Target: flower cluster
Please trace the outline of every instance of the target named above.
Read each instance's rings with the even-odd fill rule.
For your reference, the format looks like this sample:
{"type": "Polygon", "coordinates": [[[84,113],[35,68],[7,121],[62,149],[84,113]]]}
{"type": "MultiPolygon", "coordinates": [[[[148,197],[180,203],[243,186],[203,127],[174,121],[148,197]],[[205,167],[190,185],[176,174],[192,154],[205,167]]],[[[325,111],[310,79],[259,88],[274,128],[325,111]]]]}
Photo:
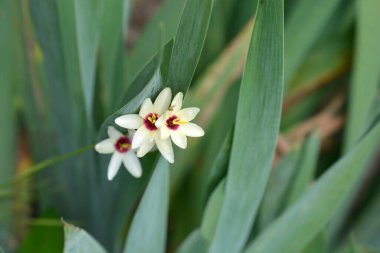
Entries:
{"type": "Polygon", "coordinates": [[[115,123],[120,126],[129,130],[129,135],[125,136],[120,133],[113,127],[109,127],[108,133],[110,138],[98,143],[94,148],[100,153],[113,153],[108,170],[108,179],[111,181],[116,174],[122,162],[130,173],[136,177],[140,177],[142,173],[141,165],[138,159],[138,157],[142,157],[152,150],[156,147],[167,161],[174,164],[174,155],[172,142],[182,149],[187,148],[187,137],[200,137],[204,135],[203,129],[197,125],[191,122],[199,112],[199,108],[194,107],[182,109],[183,97],[182,92],[177,93],[172,101],[172,93],[170,88],[165,88],[159,94],[154,102],[149,98],[145,99],[140,109],[139,114],[128,114],[116,118],[115,123]]]}

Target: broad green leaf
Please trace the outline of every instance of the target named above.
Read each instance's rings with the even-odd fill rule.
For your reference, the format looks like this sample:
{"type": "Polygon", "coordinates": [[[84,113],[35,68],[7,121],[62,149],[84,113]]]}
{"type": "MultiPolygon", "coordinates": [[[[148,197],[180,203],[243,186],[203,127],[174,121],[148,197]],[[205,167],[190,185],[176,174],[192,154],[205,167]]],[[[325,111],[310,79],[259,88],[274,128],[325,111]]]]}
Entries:
{"type": "Polygon", "coordinates": [[[251,227],[264,192],[271,166],[279,127],[283,85],[283,1],[268,0],[259,2],[255,23],[240,91],[233,143],[227,179],[225,197],[215,236],[210,249],[210,253],[232,253],[239,252],[243,247],[249,235],[251,227]]]}
{"type": "Polygon", "coordinates": [[[161,75],[159,69],[154,72],[154,73],[150,80],[149,80],[138,94],[121,108],[107,118],[107,120],[103,122],[99,132],[100,136],[104,134],[108,126],[115,124],[114,120],[118,117],[125,114],[137,112],[145,99],[149,97],[155,96],[162,88],[162,82],[161,75]]]}
{"type": "Polygon", "coordinates": [[[134,217],[132,223],[128,236],[124,250],[125,253],[148,253],[152,252],[161,253],[165,252],[168,208],[169,202],[169,164],[165,159],[161,157],[155,169],[134,217]]]}
{"type": "Polygon", "coordinates": [[[137,40],[134,46],[131,51],[128,55],[126,63],[127,81],[128,85],[135,78],[138,73],[143,67],[150,59],[154,55],[156,51],[153,45],[159,45],[159,24],[163,24],[165,27],[164,41],[167,41],[173,38],[176,32],[186,0],[165,0],[162,4],[160,8],[155,15],[150,21],[137,40]]]}
{"type": "Polygon", "coordinates": [[[348,150],[356,143],[368,126],[371,118],[370,112],[378,92],[378,86],[380,78],[380,53],[380,33],[374,31],[378,30],[377,26],[380,22],[380,16],[378,11],[380,8],[380,0],[356,0],[357,30],[353,72],[353,76],[351,82],[350,92],[348,104],[348,119],[345,137],[345,149],[348,150]]]}
{"type": "Polygon", "coordinates": [[[172,88],[174,95],[178,92],[186,93],[189,87],[199,60],[207,32],[212,10],[213,0],[187,0],[179,25],[175,38],[172,55],[170,63],[168,85],[172,88]]]}
{"type": "Polygon", "coordinates": [[[74,1],[75,9],[76,30],[80,72],[86,110],[88,117],[92,117],[92,111],[95,88],[95,71],[97,56],[98,46],[100,35],[100,27],[103,8],[103,0],[82,0],[80,1],[74,1]]]}
{"type": "Polygon", "coordinates": [[[119,97],[120,90],[124,90],[125,83],[124,73],[117,73],[117,68],[121,66],[123,69],[125,59],[124,40],[128,19],[131,0],[115,0],[113,1],[104,1],[103,4],[104,7],[101,26],[101,33],[99,45],[100,57],[99,64],[103,74],[102,79],[104,93],[102,94],[105,101],[106,113],[118,106],[113,102],[119,97]]]}
{"type": "Polygon", "coordinates": [[[286,54],[284,67],[285,79],[285,85],[288,85],[293,76],[320,34],[327,25],[334,12],[341,1],[342,0],[323,0],[319,1],[309,0],[305,0],[301,1],[299,0],[287,18],[285,29],[285,50],[286,54]]]}
{"type": "Polygon", "coordinates": [[[297,173],[293,179],[293,181],[288,198],[287,203],[289,206],[295,202],[304,192],[308,187],[312,180],[317,166],[320,144],[320,140],[317,132],[314,132],[306,139],[301,150],[299,159],[297,165],[297,173]]]}
{"type": "Polygon", "coordinates": [[[363,167],[371,156],[371,151],[378,145],[380,138],[380,124],[378,118],[376,123],[368,133],[353,149],[337,162],[294,204],[267,229],[256,239],[249,245],[245,253],[257,253],[261,252],[282,253],[296,253],[303,249],[316,235],[322,231],[337,209],[342,203],[356,182],[361,173],[363,167]]]}
{"type": "Polygon", "coordinates": [[[120,95],[121,99],[118,106],[123,106],[115,112],[104,121],[101,126],[99,132],[98,137],[104,134],[108,126],[114,124],[114,120],[119,116],[125,114],[137,112],[145,99],[149,97],[154,98],[163,87],[163,80],[166,76],[166,69],[169,64],[172,49],[173,41],[171,40],[162,48],[163,52],[156,55],[150,61],[138,75],[132,83],[130,89],[120,95]]]}
{"type": "Polygon", "coordinates": [[[0,253],[5,253],[5,252],[1,246],[0,247],[0,253]]]}
{"type": "Polygon", "coordinates": [[[286,202],[286,198],[289,193],[292,180],[297,171],[297,162],[300,156],[299,153],[300,153],[299,149],[293,149],[282,158],[279,163],[274,169],[271,173],[263,199],[258,217],[258,226],[260,231],[263,231],[284,209],[286,202]]]}
{"type": "Polygon", "coordinates": [[[199,230],[194,230],[188,237],[176,252],[177,253],[205,253],[207,252],[208,244],[206,240],[202,235],[201,231],[199,230]]]}
{"type": "MultiPolygon", "coordinates": [[[[0,1],[0,34],[2,34],[0,41],[0,109],[1,119],[0,142],[0,178],[3,180],[9,180],[15,172],[16,144],[16,124],[14,100],[14,88],[17,84],[20,73],[16,71],[20,66],[17,55],[17,51],[18,47],[21,33],[17,26],[17,22],[20,22],[19,16],[19,4],[11,0],[0,1]]],[[[0,202],[0,245],[7,246],[8,237],[11,233],[12,215],[12,207],[11,198],[0,202]]]]}
{"type": "Polygon", "coordinates": [[[216,229],[218,219],[219,219],[224,197],[225,187],[225,180],[222,180],[213,192],[210,197],[205,210],[201,226],[201,232],[204,238],[210,243],[211,243],[214,237],[216,229]]]}
{"type": "Polygon", "coordinates": [[[106,253],[105,249],[90,235],[84,230],[67,223],[64,223],[65,242],[64,245],[64,253],[80,253],[78,252],[85,253],[106,253]]]}

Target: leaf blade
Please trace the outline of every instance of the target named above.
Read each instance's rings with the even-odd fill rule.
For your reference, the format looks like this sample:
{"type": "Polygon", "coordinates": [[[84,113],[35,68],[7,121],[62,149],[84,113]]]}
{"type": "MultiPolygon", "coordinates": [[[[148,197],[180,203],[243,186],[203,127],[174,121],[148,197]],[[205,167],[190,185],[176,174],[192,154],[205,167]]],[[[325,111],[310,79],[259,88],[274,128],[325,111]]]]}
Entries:
{"type": "Polygon", "coordinates": [[[166,238],[167,216],[169,200],[169,164],[165,159],[161,157],[157,165],[135,215],[128,235],[127,242],[124,249],[125,253],[164,252],[166,238]]]}
{"type": "Polygon", "coordinates": [[[245,253],[269,252],[274,253],[295,253],[300,250],[321,231],[352,188],[361,172],[361,169],[370,156],[369,150],[373,150],[376,146],[380,138],[380,124],[377,119],[377,123],[358,145],[357,145],[346,155],[331,167],[311,189],[307,192],[289,209],[279,218],[261,235],[249,245],[245,253]],[[294,241],[290,238],[298,238],[294,241]]]}
{"type": "Polygon", "coordinates": [[[210,253],[230,253],[239,252],[248,238],[251,226],[266,186],[275,146],[276,138],[279,128],[283,83],[283,1],[260,1],[248,53],[247,62],[241,85],[233,144],[227,179],[225,198],[215,237],[211,246],[210,253]],[[240,217],[235,217],[238,212],[240,217]],[[256,165],[252,170],[252,164],[256,165]],[[252,131],[255,135],[251,136],[252,131]]]}

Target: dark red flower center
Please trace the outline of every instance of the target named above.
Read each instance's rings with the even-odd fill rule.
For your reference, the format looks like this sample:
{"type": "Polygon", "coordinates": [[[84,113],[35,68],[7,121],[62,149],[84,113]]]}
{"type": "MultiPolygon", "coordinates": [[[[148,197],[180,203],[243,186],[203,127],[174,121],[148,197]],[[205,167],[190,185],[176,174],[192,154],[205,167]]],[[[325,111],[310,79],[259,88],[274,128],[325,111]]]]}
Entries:
{"type": "Polygon", "coordinates": [[[158,115],[155,113],[150,113],[145,117],[144,122],[144,124],[147,129],[151,131],[153,131],[157,130],[157,126],[156,128],[155,124],[158,118],[158,115]]]}
{"type": "Polygon", "coordinates": [[[179,118],[176,116],[174,115],[170,117],[166,120],[166,125],[169,129],[173,130],[177,130],[179,127],[179,118]]]}
{"type": "Polygon", "coordinates": [[[121,136],[114,145],[116,150],[121,153],[124,153],[131,149],[131,141],[128,137],[124,136],[121,136]]]}

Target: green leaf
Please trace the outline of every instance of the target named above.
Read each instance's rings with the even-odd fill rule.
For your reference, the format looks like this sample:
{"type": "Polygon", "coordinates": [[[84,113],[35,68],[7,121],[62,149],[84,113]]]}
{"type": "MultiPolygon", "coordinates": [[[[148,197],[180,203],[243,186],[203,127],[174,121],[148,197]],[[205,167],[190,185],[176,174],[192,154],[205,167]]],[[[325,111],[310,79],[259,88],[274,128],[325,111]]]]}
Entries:
{"type": "MultiPolygon", "coordinates": [[[[17,56],[20,42],[20,37],[21,33],[17,25],[20,21],[19,14],[20,5],[16,2],[11,0],[0,1],[0,32],[3,36],[0,40],[0,107],[1,120],[0,141],[0,178],[8,180],[12,177],[15,171],[16,140],[17,142],[16,133],[17,130],[16,123],[14,101],[14,88],[18,83],[20,74],[21,65],[17,56]]],[[[7,246],[8,237],[11,233],[12,215],[12,204],[10,200],[0,201],[0,245],[7,246]]]]}
{"type": "Polygon", "coordinates": [[[161,253],[165,252],[166,234],[168,209],[169,201],[169,164],[165,159],[161,157],[157,165],[137,210],[132,223],[124,250],[125,253],[148,253],[152,252],[161,253]]]}
{"type": "Polygon", "coordinates": [[[357,10],[357,31],[354,62],[353,75],[351,82],[350,92],[348,106],[348,119],[345,136],[345,149],[347,150],[353,146],[358,140],[366,129],[371,118],[370,112],[378,93],[378,87],[380,76],[380,52],[380,33],[374,31],[378,30],[377,26],[380,22],[380,16],[378,12],[380,8],[380,1],[376,0],[356,0],[357,10]]]}
{"type": "Polygon", "coordinates": [[[202,221],[201,228],[201,232],[204,237],[209,243],[213,240],[215,233],[218,219],[219,219],[222,206],[224,197],[225,187],[225,180],[222,180],[217,187],[213,192],[211,195],[206,207],[202,221]]]}
{"type": "Polygon", "coordinates": [[[210,249],[210,253],[232,253],[239,252],[243,247],[249,235],[251,227],[264,192],[269,175],[279,127],[283,85],[283,2],[275,0],[266,0],[259,3],[257,14],[240,91],[232,151],[230,160],[226,186],[225,198],[215,236],[210,249]]]}
{"type": "Polygon", "coordinates": [[[362,169],[370,157],[371,151],[377,146],[380,139],[380,124],[378,118],[376,123],[366,136],[346,155],[336,163],[293,205],[266,230],[255,240],[249,245],[245,253],[257,253],[261,252],[282,253],[296,253],[303,249],[326,225],[352,188],[360,175],[362,169]]]}
{"type": "Polygon", "coordinates": [[[130,4],[130,0],[116,0],[114,1],[104,1],[103,4],[104,8],[101,26],[100,47],[100,57],[99,64],[103,72],[103,90],[105,94],[103,94],[105,102],[106,112],[108,112],[117,106],[114,102],[119,96],[120,90],[124,90],[125,82],[123,73],[118,74],[117,69],[120,64],[123,69],[125,60],[124,39],[129,14],[130,4]]]}
{"type": "Polygon", "coordinates": [[[287,201],[289,206],[295,202],[304,192],[308,187],[312,180],[317,166],[320,144],[320,139],[318,133],[314,132],[306,139],[301,150],[299,160],[297,166],[297,174],[295,175],[287,201]]]}
{"type": "Polygon", "coordinates": [[[80,72],[86,109],[88,117],[92,117],[92,111],[94,100],[95,74],[98,46],[100,35],[100,27],[103,8],[103,0],[82,0],[80,1],[74,1],[75,8],[76,30],[80,72]]]}
{"type": "Polygon", "coordinates": [[[301,251],[304,253],[326,253],[328,252],[327,247],[327,241],[325,237],[325,233],[323,232],[321,232],[306,246],[304,250],[301,251]]]}
{"type": "Polygon", "coordinates": [[[199,231],[201,230],[196,230],[191,233],[176,252],[177,253],[205,253],[207,252],[208,244],[206,240],[202,235],[203,234],[199,231]]]}
{"type": "MultiPolygon", "coordinates": [[[[374,32],[377,28],[375,24],[380,22],[380,17],[377,11],[380,7],[380,1],[376,0],[356,0],[357,10],[357,31],[353,72],[353,76],[351,82],[348,105],[348,112],[347,127],[345,128],[344,151],[349,150],[360,138],[368,127],[373,118],[372,112],[372,107],[376,104],[376,100],[378,96],[380,75],[380,59],[376,56],[380,54],[380,34],[374,32]]],[[[355,194],[357,194],[359,185],[362,184],[365,176],[368,171],[364,170],[361,178],[355,188],[337,213],[329,229],[329,237],[333,240],[343,225],[345,219],[347,218],[349,206],[352,204],[355,194]]]]}
{"type": "Polygon", "coordinates": [[[285,86],[287,86],[300,65],[315,42],[327,25],[329,21],[341,0],[323,0],[319,1],[309,0],[304,0],[302,1],[298,1],[294,8],[287,18],[285,29],[285,50],[286,54],[284,67],[285,75],[285,86]]]}
{"type": "Polygon", "coordinates": [[[282,158],[279,163],[272,172],[270,176],[260,209],[260,212],[258,216],[258,222],[259,230],[262,231],[284,210],[286,199],[288,195],[292,180],[297,170],[297,162],[300,156],[299,153],[300,153],[299,149],[293,149],[282,158]]]}
{"type": "Polygon", "coordinates": [[[177,27],[181,17],[181,14],[187,0],[165,0],[162,4],[160,8],[155,15],[149,22],[146,26],[141,34],[135,43],[134,47],[128,55],[128,59],[126,62],[127,81],[128,85],[136,76],[143,67],[151,58],[155,54],[156,50],[153,45],[159,45],[159,24],[163,24],[165,27],[165,32],[163,40],[167,41],[173,38],[176,32],[177,27]]]}
{"type": "Polygon", "coordinates": [[[86,253],[106,253],[105,249],[90,235],[84,230],[67,223],[64,223],[65,242],[64,245],[64,253],[79,253],[77,252],[86,253]]]}
{"type": "Polygon", "coordinates": [[[209,177],[208,182],[208,192],[212,192],[220,182],[226,175],[227,173],[228,161],[230,154],[232,142],[232,131],[233,133],[232,129],[225,138],[222,144],[218,153],[216,154],[210,169],[209,177]]]}
{"type": "MultiPolygon", "coordinates": [[[[159,70],[156,70],[150,80],[149,80],[138,94],[121,108],[114,113],[105,120],[102,125],[99,131],[99,139],[105,133],[108,126],[116,124],[113,121],[118,117],[125,114],[132,113],[136,112],[140,107],[145,99],[149,97],[154,97],[162,88],[162,80],[161,75],[159,70]]],[[[136,82],[142,82],[138,79],[136,79],[136,82]]]]}
{"type": "Polygon", "coordinates": [[[186,93],[189,87],[199,60],[206,36],[211,15],[213,0],[187,0],[175,38],[169,71],[169,78],[168,85],[172,88],[174,95],[178,92],[182,92],[186,93]]]}

